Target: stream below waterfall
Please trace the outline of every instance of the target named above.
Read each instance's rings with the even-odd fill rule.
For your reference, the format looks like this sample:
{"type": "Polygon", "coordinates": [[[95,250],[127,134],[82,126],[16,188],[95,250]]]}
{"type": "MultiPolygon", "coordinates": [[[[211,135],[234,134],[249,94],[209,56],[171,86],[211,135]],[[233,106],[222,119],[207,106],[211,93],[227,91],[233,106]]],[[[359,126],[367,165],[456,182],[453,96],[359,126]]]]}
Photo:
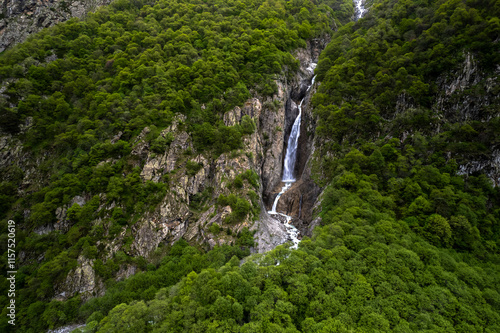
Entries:
{"type": "Polygon", "coordinates": [[[355,12],[355,19],[357,20],[363,16],[367,10],[364,6],[365,0],[353,0],[356,9],[355,12]]]}
{"type": "MultiPolygon", "coordinates": [[[[297,156],[299,138],[302,112],[302,104],[307,97],[310,89],[314,83],[315,79],[315,75],[307,89],[306,94],[302,99],[298,107],[299,113],[294,121],[290,135],[288,140],[287,149],[284,161],[284,170],[282,180],[284,185],[276,197],[273,204],[271,211],[267,212],[271,215],[277,215],[285,218],[283,222],[290,240],[293,242],[293,246],[290,248],[297,249],[299,241],[299,230],[290,223],[292,218],[291,216],[276,211],[276,210],[279,199],[292,185],[296,180],[294,172],[297,156]]],[[[316,66],[316,63],[311,63],[307,69],[313,72],[316,66]]],[[[276,218],[280,221],[282,219],[276,218]]]]}

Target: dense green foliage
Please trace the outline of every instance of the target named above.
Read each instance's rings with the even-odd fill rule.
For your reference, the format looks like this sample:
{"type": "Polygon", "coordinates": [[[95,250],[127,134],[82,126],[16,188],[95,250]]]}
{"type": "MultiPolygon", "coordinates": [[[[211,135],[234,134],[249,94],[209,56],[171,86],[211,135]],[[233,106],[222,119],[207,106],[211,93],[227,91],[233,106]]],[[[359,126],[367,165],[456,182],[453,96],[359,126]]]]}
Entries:
{"type": "Polygon", "coordinates": [[[141,297],[134,301],[121,304],[108,313],[99,312],[90,317],[85,332],[280,332],[348,332],[353,330],[363,332],[402,332],[417,331],[440,332],[497,332],[500,328],[499,262],[484,264],[469,255],[460,255],[453,251],[436,248],[414,233],[405,221],[398,221],[380,208],[380,203],[373,204],[356,196],[343,194],[343,203],[335,205],[337,209],[329,209],[326,220],[329,225],[316,229],[314,240],[302,240],[299,250],[291,251],[281,246],[261,257],[252,257],[242,265],[232,260],[219,270],[211,269],[190,273],[179,284],[159,291],[153,299],[141,297]]]}
{"type": "Polygon", "coordinates": [[[249,257],[243,265],[229,263],[219,270],[210,269],[191,273],[175,286],[158,292],[154,299],[121,304],[107,314],[99,313],[100,323],[93,322],[84,332],[112,332],[137,330],[147,332],[346,332],[353,330],[363,332],[497,332],[500,328],[500,258],[498,254],[498,229],[500,193],[484,175],[466,179],[456,175],[456,164],[444,162],[435,155],[426,156],[430,144],[417,135],[414,147],[399,148],[399,140],[393,140],[379,148],[374,144],[364,146],[363,152],[354,149],[336,163],[333,180],[323,195],[323,227],[317,227],[312,240],[304,239],[297,250],[291,251],[282,246],[262,256],[249,257]]]}
{"type": "MultiPolygon", "coordinates": [[[[458,163],[472,156],[487,152],[499,139],[498,115],[486,122],[474,121],[455,123],[458,119],[452,115],[441,129],[435,130],[442,121],[432,110],[439,76],[463,63],[463,52],[473,52],[483,68],[491,68],[498,63],[497,25],[494,3],[447,1],[434,2],[382,1],[376,3],[366,18],[343,27],[333,37],[318,66],[318,77],[323,82],[313,99],[320,121],[317,133],[324,142],[318,164],[317,179],[326,186],[321,215],[324,226],[316,228],[312,240],[303,240],[295,252],[280,247],[262,256],[251,257],[241,266],[228,264],[220,269],[191,273],[175,286],[161,291],[151,301],[136,301],[118,306],[88,331],[107,332],[134,330],[156,332],[347,332],[351,331],[370,332],[495,332],[500,330],[500,262],[499,255],[500,215],[500,192],[485,175],[477,174],[466,178],[458,174],[458,163]],[[405,94],[413,107],[389,123],[383,119],[393,119],[398,97],[405,94]],[[387,134],[397,137],[406,132],[404,139],[383,138],[387,134]],[[359,149],[353,149],[345,143],[353,143],[359,149]]],[[[499,111],[495,100],[481,115],[499,111]]],[[[231,200],[223,196],[219,201],[225,205],[231,200]]]]}
{"type": "MultiPolygon", "coordinates": [[[[193,271],[198,272],[206,268],[218,268],[231,260],[238,260],[249,255],[249,247],[253,246],[252,234],[247,229],[243,229],[237,236],[237,243],[233,246],[227,246],[217,247],[211,251],[205,253],[189,245],[183,240],[178,241],[164,256],[162,249],[158,249],[156,257],[161,256],[158,264],[146,264],[146,261],[121,259],[129,264],[136,264],[142,271],[123,281],[117,282],[112,278],[112,265],[120,264],[117,258],[126,256],[121,252],[112,260],[108,260],[104,266],[100,260],[95,262],[94,267],[97,273],[108,280],[106,294],[102,297],[92,299],[83,305],[79,295],[67,301],[63,302],[55,300],[48,302],[38,301],[26,306],[27,310],[22,312],[22,317],[18,319],[18,325],[26,331],[35,332],[40,332],[68,322],[84,320],[91,315],[89,322],[102,319],[102,313],[106,314],[118,304],[135,300],[151,300],[159,289],[175,284],[184,276],[193,271]]],[[[62,274],[71,268],[67,263],[60,263],[64,265],[57,274],[62,274]]],[[[62,253],[60,261],[67,260],[67,253],[62,253]]],[[[56,276],[47,281],[56,281],[56,276]]],[[[45,266],[39,269],[44,270],[45,266]]]]}
{"type": "MultiPolygon", "coordinates": [[[[470,159],[486,156],[500,143],[499,92],[488,90],[483,82],[463,95],[494,96],[471,120],[436,107],[440,78],[460,69],[465,58],[471,54],[485,73],[492,72],[499,63],[500,8],[498,1],[456,0],[375,0],[367,17],[340,27],[318,62],[317,73],[321,84],[312,100],[319,120],[317,134],[323,144],[318,150],[315,178],[324,187],[320,226],[293,251],[283,245],[263,255],[253,255],[240,262],[254,244],[251,232],[245,229],[236,236],[236,245],[220,247],[205,253],[180,241],[170,249],[159,249],[148,262],[142,257],[133,258],[120,251],[111,258],[104,258],[102,240],[111,240],[123,228],[132,226],[140,215],[154,208],[169,190],[168,175],[159,182],[143,182],[130,154],[137,135],[148,125],[150,129],[145,138],[154,153],[161,154],[175,139],[172,133],[162,132],[179,113],[186,117],[180,126],[191,135],[195,150],[212,158],[241,147],[242,137],[255,132],[255,123],[247,116],[239,125],[228,127],[220,120],[225,112],[255,94],[265,96],[275,93],[274,77],[296,71],[297,63],[288,52],[303,45],[308,38],[330,33],[334,17],[345,23],[352,17],[352,1],[240,1],[194,0],[158,1],[152,6],[140,0],[118,0],[82,21],[72,20],[45,31],[0,57],[0,77],[9,83],[0,104],[2,129],[18,136],[28,149],[41,156],[47,152],[54,156],[39,166],[48,179],[42,188],[29,188],[24,199],[12,195],[23,179],[22,171],[11,166],[0,186],[0,218],[12,217],[25,226],[17,235],[18,246],[27,256],[18,274],[18,324],[25,332],[40,332],[64,323],[87,320],[86,332],[464,332],[500,332],[500,192],[485,175],[479,173],[466,177],[459,174],[458,165],[470,159]],[[94,260],[95,273],[106,282],[107,293],[82,305],[79,295],[64,302],[53,300],[54,288],[76,264],[80,255],[94,260]],[[34,227],[55,223],[55,210],[84,192],[90,198],[84,206],[74,205],[66,212],[72,226],[67,233],[31,234],[34,227]],[[116,270],[127,265],[134,265],[141,271],[125,281],[115,282],[116,270]],[[34,122],[28,129],[20,130],[30,119],[34,122]],[[93,224],[96,219],[105,219],[105,224],[93,224]],[[24,208],[32,210],[25,220],[24,208]],[[401,114],[401,99],[407,103],[401,114]],[[102,205],[114,206],[108,213],[102,205]]],[[[230,224],[259,213],[259,177],[251,170],[238,175],[229,186],[234,193],[212,198],[212,187],[192,197],[190,208],[194,213],[207,210],[208,205],[231,206],[232,212],[223,223],[230,224]]],[[[203,166],[186,154],[185,175],[194,176],[203,166]]],[[[232,232],[227,225],[210,224],[208,233],[232,232]]],[[[127,229],[125,251],[133,236],[127,229]]],[[[2,224],[2,245],[7,225],[2,224]]],[[[0,305],[8,300],[2,292],[0,305]]],[[[6,328],[4,312],[0,327],[6,328]]]]}
{"type": "MultiPolygon", "coordinates": [[[[445,123],[436,118],[436,96],[440,93],[439,78],[451,74],[451,71],[464,70],[464,59],[471,54],[485,72],[481,82],[474,91],[464,91],[464,95],[483,96],[491,92],[495,100],[481,109],[482,120],[498,113],[498,91],[488,91],[484,84],[500,61],[498,37],[500,33],[500,8],[497,1],[397,1],[387,0],[376,2],[365,19],[345,25],[338,32],[321,55],[317,68],[318,79],[322,81],[319,91],[314,97],[315,110],[320,119],[317,133],[333,141],[324,149],[331,150],[345,138],[351,142],[358,139],[371,140],[381,132],[396,137],[405,131],[412,133],[418,130],[430,132],[441,124],[449,127],[452,122],[468,118],[452,109],[442,111],[446,117],[445,123]],[[397,114],[401,100],[414,109],[414,113],[397,114]],[[394,125],[390,123],[394,119],[398,122],[394,125]]],[[[484,143],[498,143],[498,117],[486,123],[474,122],[470,124],[476,132],[487,132],[476,138],[472,136],[466,139],[480,141],[470,147],[471,151],[481,149],[484,143]]],[[[453,152],[464,148],[455,146],[453,152]]]]}
{"type": "MultiPolygon", "coordinates": [[[[146,271],[145,258],[126,255],[133,241],[131,228],[142,215],[153,210],[169,191],[170,175],[166,173],[159,182],[143,181],[140,176],[142,163],[131,153],[139,137],[148,144],[152,153],[163,154],[176,137],[165,130],[175,118],[180,119],[179,128],[189,133],[195,150],[186,151],[185,173],[192,177],[202,166],[188,157],[202,152],[209,159],[241,147],[243,137],[256,131],[254,120],[245,116],[237,126],[225,126],[222,120],[224,113],[253,95],[270,96],[276,91],[276,76],[293,74],[299,65],[289,52],[306,44],[307,39],[328,34],[335,23],[334,14],[346,21],[353,7],[336,0],[306,1],[255,1],[182,0],[170,1],[117,0],[81,21],[74,19],[44,30],[0,56],[0,78],[2,82],[2,95],[0,99],[0,129],[20,140],[30,159],[38,164],[37,180],[27,186],[23,185],[24,172],[13,165],[1,171],[4,176],[0,183],[0,219],[12,218],[18,223],[17,250],[25,255],[17,277],[18,323],[27,331],[35,332],[77,318],[74,310],[79,303],[77,298],[64,303],[52,301],[56,287],[64,281],[67,273],[76,266],[79,256],[94,260],[94,269],[100,278],[111,281],[120,267],[132,265],[146,271]],[[58,224],[58,210],[67,206],[68,233],[57,231],[41,235],[32,232],[35,228],[58,224]],[[111,258],[106,258],[105,245],[125,229],[124,248],[111,258]],[[82,206],[72,200],[77,196],[84,196],[86,203],[82,206]]],[[[259,211],[258,195],[250,189],[234,202],[235,213],[231,215],[231,222],[259,211]]],[[[192,198],[190,209],[196,214],[217,201],[207,188],[192,198]]],[[[258,181],[252,173],[239,175],[233,186],[237,189],[245,182],[257,189],[258,181]]],[[[0,301],[3,309],[8,300],[3,292],[0,301]]],[[[5,240],[6,221],[2,220],[2,239],[5,240]]],[[[2,291],[8,285],[2,280],[2,291]]],[[[0,268],[6,271],[4,260],[0,268]]],[[[1,253],[6,250],[2,242],[1,253]]]]}
{"type": "Polygon", "coordinates": [[[222,194],[217,198],[217,205],[221,207],[228,206],[231,208],[231,213],[227,216],[225,218],[223,222],[228,224],[232,224],[242,220],[250,214],[251,214],[253,221],[259,217],[260,212],[259,195],[253,190],[249,190],[245,192],[244,185],[248,183],[248,187],[252,186],[255,190],[259,190],[259,176],[254,170],[248,170],[236,176],[234,180],[229,186],[232,192],[232,193],[226,196],[222,194]]]}
{"type": "Polygon", "coordinates": [[[500,245],[498,235],[500,235],[500,190],[492,186],[491,181],[484,175],[470,177],[466,180],[457,174],[457,163],[453,160],[447,162],[438,152],[431,153],[433,142],[427,142],[422,136],[414,136],[412,144],[401,146],[398,140],[394,139],[380,148],[375,145],[364,145],[364,153],[355,149],[349,152],[336,166],[335,176],[330,191],[323,202],[334,212],[340,210],[338,206],[348,201],[356,202],[360,200],[368,202],[392,218],[404,220],[409,227],[435,245],[442,247],[452,247],[460,251],[471,252],[483,259],[490,259],[491,254],[497,257],[500,245]]]}
{"type": "Polygon", "coordinates": [[[104,138],[109,138],[121,130],[126,141],[147,125],[154,124],[158,126],[169,121],[173,113],[182,112],[189,116],[189,126],[195,137],[205,139],[200,148],[215,143],[218,130],[227,135],[219,122],[220,114],[249,98],[249,89],[270,95],[276,89],[272,76],[298,67],[289,51],[305,44],[305,39],[329,31],[333,12],[325,2],[319,6],[307,1],[287,2],[233,1],[159,1],[152,7],[139,1],[120,0],[92,15],[84,21],[73,20],[44,31],[0,58],[1,77],[17,79],[7,88],[6,95],[13,108],[4,103],[2,108],[23,122],[29,115],[34,117],[35,126],[24,139],[27,145],[45,147],[53,144],[62,151],[79,148],[85,151],[104,138]],[[54,61],[45,60],[52,55],[57,57],[54,61]]]}
{"type": "MultiPolygon", "coordinates": [[[[313,99],[316,114],[320,117],[317,133],[324,141],[320,153],[333,152],[322,156],[317,166],[321,168],[319,181],[325,184],[332,183],[338,189],[330,193],[336,198],[346,190],[358,191],[364,200],[384,202],[385,211],[396,218],[405,220],[412,229],[435,245],[454,248],[463,251],[472,251],[481,257],[488,253],[498,254],[500,230],[500,200],[498,188],[493,188],[490,180],[484,175],[477,174],[464,180],[458,173],[458,165],[490,155],[499,141],[500,133],[499,102],[496,85],[488,86],[487,81],[498,79],[490,71],[500,64],[498,36],[500,7],[496,1],[380,1],[375,4],[366,18],[341,28],[321,55],[317,72],[322,83],[313,99]],[[466,90],[461,95],[471,94],[476,98],[490,98],[479,110],[477,114],[458,114],[439,106],[438,98],[444,79],[466,70],[464,60],[473,56],[482,75],[472,91],[466,90]],[[354,144],[359,150],[352,150],[346,143],[354,144]]],[[[333,206],[338,201],[330,199],[333,206]]]]}

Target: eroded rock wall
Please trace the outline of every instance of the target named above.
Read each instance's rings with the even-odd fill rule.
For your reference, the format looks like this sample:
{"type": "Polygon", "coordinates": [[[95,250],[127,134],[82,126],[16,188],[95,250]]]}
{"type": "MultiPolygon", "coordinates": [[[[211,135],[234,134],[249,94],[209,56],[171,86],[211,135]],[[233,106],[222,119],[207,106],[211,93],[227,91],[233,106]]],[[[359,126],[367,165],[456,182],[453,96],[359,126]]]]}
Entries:
{"type": "MultiPolygon", "coordinates": [[[[473,121],[486,123],[500,116],[500,112],[498,108],[500,92],[500,67],[486,69],[481,67],[473,53],[463,52],[463,62],[454,70],[444,74],[436,79],[436,93],[432,106],[433,113],[438,120],[433,125],[433,133],[437,134],[448,128],[450,124],[458,125],[473,121]]],[[[487,141],[488,151],[480,154],[476,152],[456,152],[447,154],[448,159],[454,158],[459,165],[459,173],[466,176],[478,172],[484,172],[492,181],[495,186],[500,186],[500,146],[497,142],[487,141]]],[[[418,107],[406,94],[401,94],[398,99],[396,107],[396,116],[408,112],[418,107]]],[[[400,139],[403,140],[415,133],[407,130],[400,139]]],[[[485,133],[477,133],[479,140],[485,133]]]]}
{"type": "MultiPolygon", "coordinates": [[[[297,160],[294,172],[297,180],[288,191],[283,194],[278,202],[277,211],[283,213],[292,217],[292,222],[300,231],[302,235],[309,235],[308,226],[313,218],[313,208],[322,189],[314,182],[311,176],[311,170],[312,154],[318,142],[315,141],[315,136],[316,120],[312,112],[312,108],[310,104],[310,99],[316,90],[317,84],[311,86],[309,91],[306,90],[311,83],[313,73],[310,67],[312,63],[316,63],[319,53],[324,45],[325,41],[315,40],[311,44],[307,50],[302,49],[297,52],[297,58],[301,60],[301,67],[303,70],[303,75],[298,83],[294,88],[289,98],[285,129],[286,127],[285,144],[287,143],[289,134],[294,121],[298,113],[298,106],[303,98],[301,123],[299,140],[298,145],[297,160]]],[[[281,190],[281,174],[279,180],[267,197],[264,195],[267,208],[270,209],[278,192],[281,190]]],[[[284,150],[288,148],[284,145],[284,150]]]]}
{"type": "MultiPolygon", "coordinates": [[[[179,115],[159,135],[174,139],[163,151],[153,150],[149,143],[150,128],[146,126],[131,144],[132,148],[130,162],[132,167],[139,167],[141,180],[166,183],[168,189],[160,204],[154,210],[141,215],[128,225],[123,225],[119,231],[112,230],[112,213],[119,203],[109,203],[104,193],[99,195],[98,218],[91,223],[102,231],[102,239],[95,244],[99,252],[99,259],[105,263],[120,251],[132,256],[151,258],[159,247],[172,244],[181,238],[209,249],[217,245],[230,244],[236,241],[238,233],[245,227],[256,231],[255,238],[258,244],[252,251],[265,252],[287,241],[288,236],[282,223],[270,217],[265,206],[266,198],[281,182],[286,135],[296,116],[287,111],[304,95],[312,77],[310,63],[315,61],[328,40],[316,40],[308,43],[307,48],[297,51],[294,55],[300,62],[300,70],[296,73],[283,74],[275,80],[279,90],[271,97],[254,96],[241,106],[227,112],[222,119],[226,126],[240,125],[244,117],[252,119],[256,131],[243,137],[243,145],[241,149],[217,156],[210,152],[197,152],[186,127],[184,115],[179,115]],[[232,213],[231,206],[217,205],[217,198],[221,195],[227,196],[233,193],[252,204],[253,208],[261,208],[257,217],[249,213],[246,218],[228,224],[227,219],[232,213]],[[234,186],[235,178],[248,170],[255,172],[259,181],[256,185],[245,180],[242,187],[234,186]],[[192,203],[197,200],[203,204],[196,209],[192,203]],[[189,171],[188,163],[200,166],[189,171]]],[[[42,186],[44,177],[38,166],[51,156],[47,153],[37,161],[14,136],[5,134],[0,139],[0,167],[18,167],[23,173],[25,187],[19,191],[36,191],[42,186]]],[[[75,267],[60,284],[54,287],[57,299],[66,299],[80,293],[86,299],[103,293],[104,287],[102,279],[94,269],[95,260],[80,256],[75,267]]],[[[56,231],[66,234],[74,224],[67,216],[68,209],[74,205],[82,206],[94,198],[87,193],[82,193],[72,198],[70,204],[56,208],[56,223],[38,227],[35,232],[45,234],[56,231]]],[[[300,153],[299,172],[303,175],[307,169],[306,162],[313,145],[314,120],[310,109],[305,109],[303,130],[304,148],[300,153]]],[[[116,278],[123,278],[135,272],[136,267],[122,266],[116,278]]],[[[25,253],[20,260],[41,262],[42,258],[31,258],[25,253]]],[[[118,132],[110,141],[115,142],[121,138],[122,133],[118,132]]],[[[32,125],[29,120],[21,128],[21,133],[32,125]]],[[[100,163],[117,163],[112,158],[100,163]]],[[[26,210],[25,217],[29,219],[31,212],[26,210]]],[[[118,207],[124,210],[128,207],[118,207]]]]}

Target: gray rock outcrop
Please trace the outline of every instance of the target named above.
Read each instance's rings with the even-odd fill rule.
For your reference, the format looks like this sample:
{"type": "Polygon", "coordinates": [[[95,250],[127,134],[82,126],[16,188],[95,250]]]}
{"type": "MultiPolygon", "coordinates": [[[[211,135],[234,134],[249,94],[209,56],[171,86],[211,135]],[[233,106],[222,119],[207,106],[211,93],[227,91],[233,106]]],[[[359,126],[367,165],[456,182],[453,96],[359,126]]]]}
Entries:
{"type": "Polygon", "coordinates": [[[103,282],[97,276],[93,267],[94,263],[94,259],[88,259],[81,255],[78,259],[77,267],[71,270],[68,274],[65,281],[56,287],[56,295],[55,299],[60,300],[65,300],[77,294],[81,295],[82,299],[86,300],[103,294],[105,290],[103,282]]]}
{"type": "MultiPolygon", "coordinates": [[[[268,215],[264,203],[270,199],[265,197],[280,185],[285,145],[287,134],[296,116],[292,109],[305,94],[313,74],[310,64],[316,61],[320,52],[327,42],[323,40],[315,40],[308,43],[307,49],[299,49],[294,55],[300,62],[300,69],[297,75],[290,77],[281,76],[276,82],[278,89],[274,96],[265,98],[257,96],[246,101],[243,106],[235,108],[225,113],[223,121],[226,126],[233,126],[241,123],[246,115],[255,122],[256,131],[243,137],[244,144],[241,150],[222,154],[215,158],[208,153],[197,153],[190,137],[181,125],[185,120],[180,114],[160,135],[165,137],[170,133],[174,139],[163,153],[152,152],[145,138],[150,128],[145,128],[136,141],[131,153],[146,161],[142,167],[141,178],[155,182],[167,181],[170,189],[157,211],[145,215],[132,227],[134,239],[131,249],[131,255],[147,256],[163,242],[171,244],[182,237],[192,242],[206,244],[210,249],[214,246],[234,242],[235,236],[244,226],[256,231],[255,238],[258,243],[256,252],[265,252],[286,241],[288,236],[283,225],[268,215]],[[247,194],[251,190],[258,194],[261,201],[261,214],[254,222],[250,215],[234,224],[228,225],[224,221],[231,213],[231,208],[214,206],[216,199],[221,195],[228,195],[237,191],[239,196],[251,201],[247,194]],[[246,183],[241,190],[236,190],[232,184],[236,177],[248,170],[254,170],[260,178],[260,188],[256,190],[246,183]],[[207,194],[211,207],[199,213],[193,213],[190,206],[195,197],[200,195],[206,189],[211,189],[207,194]],[[188,172],[187,163],[199,166],[196,172],[188,172]],[[233,230],[228,234],[216,231],[220,228],[233,230]],[[210,228],[214,224],[218,224],[218,228],[210,228]]],[[[311,171],[305,166],[313,145],[314,118],[309,107],[304,118],[302,149],[298,172],[309,175],[311,171]]],[[[308,176],[299,190],[304,190],[308,198],[305,206],[308,216],[320,191],[308,176]]]]}

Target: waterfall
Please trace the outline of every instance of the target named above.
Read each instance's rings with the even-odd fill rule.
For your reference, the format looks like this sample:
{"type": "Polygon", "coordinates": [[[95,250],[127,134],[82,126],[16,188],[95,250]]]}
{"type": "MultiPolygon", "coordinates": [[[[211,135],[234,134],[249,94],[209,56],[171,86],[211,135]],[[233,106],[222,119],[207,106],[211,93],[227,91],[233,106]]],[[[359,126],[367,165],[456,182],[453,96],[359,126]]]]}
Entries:
{"type": "MultiPolygon", "coordinates": [[[[315,75],[306,91],[306,96],[301,101],[298,107],[299,113],[294,122],[288,141],[287,150],[284,162],[284,171],[282,180],[284,185],[276,197],[273,204],[272,210],[267,213],[274,215],[279,215],[285,218],[285,227],[290,239],[293,243],[292,248],[297,248],[300,241],[298,238],[299,232],[297,228],[291,224],[291,216],[276,212],[277,205],[280,197],[291,187],[293,182],[296,180],[293,174],[297,157],[298,141],[300,134],[300,128],[302,109],[302,105],[307,95],[307,93],[315,82],[315,75]]],[[[316,65],[315,63],[311,63],[307,70],[313,72],[316,65]]]]}
{"type": "Polygon", "coordinates": [[[295,120],[289,137],[286,154],[284,162],[284,169],[282,181],[285,182],[293,182],[296,180],[293,175],[296,159],[298,145],[298,141],[300,134],[301,113],[301,109],[304,99],[302,99],[298,107],[299,109],[299,113],[295,120]]]}
{"type": "Polygon", "coordinates": [[[366,12],[368,10],[364,8],[364,6],[365,0],[354,0],[355,10],[355,20],[357,20],[363,16],[366,12]]]}
{"type": "Polygon", "coordinates": [[[287,191],[291,186],[292,183],[290,182],[286,182],[284,186],[283,186],[281,190],[275,199],[274,204],[273,202],[272,211],[271,209],[270,213],[276,213],[276,207],[279,199],[281,195],[287,191]]]}
{"type": "MultiPolygon", "coordinates": [[[[302,111],[302,105],[306,97],[304,97],[301,101],[298,107],[299,113],[295,120],[289,137],[287,146],[287,150],[284,162],[284,169],[282,181],[285,182],[295,182],[295,178],[293,174],[295,166],[298,146],[298,141],[300,134],[301,115],[302,111]]],[[[309,91],[315,80],[315,75],[312,80],[311,85],[308,86],[307,91],[309,91]]]]}

